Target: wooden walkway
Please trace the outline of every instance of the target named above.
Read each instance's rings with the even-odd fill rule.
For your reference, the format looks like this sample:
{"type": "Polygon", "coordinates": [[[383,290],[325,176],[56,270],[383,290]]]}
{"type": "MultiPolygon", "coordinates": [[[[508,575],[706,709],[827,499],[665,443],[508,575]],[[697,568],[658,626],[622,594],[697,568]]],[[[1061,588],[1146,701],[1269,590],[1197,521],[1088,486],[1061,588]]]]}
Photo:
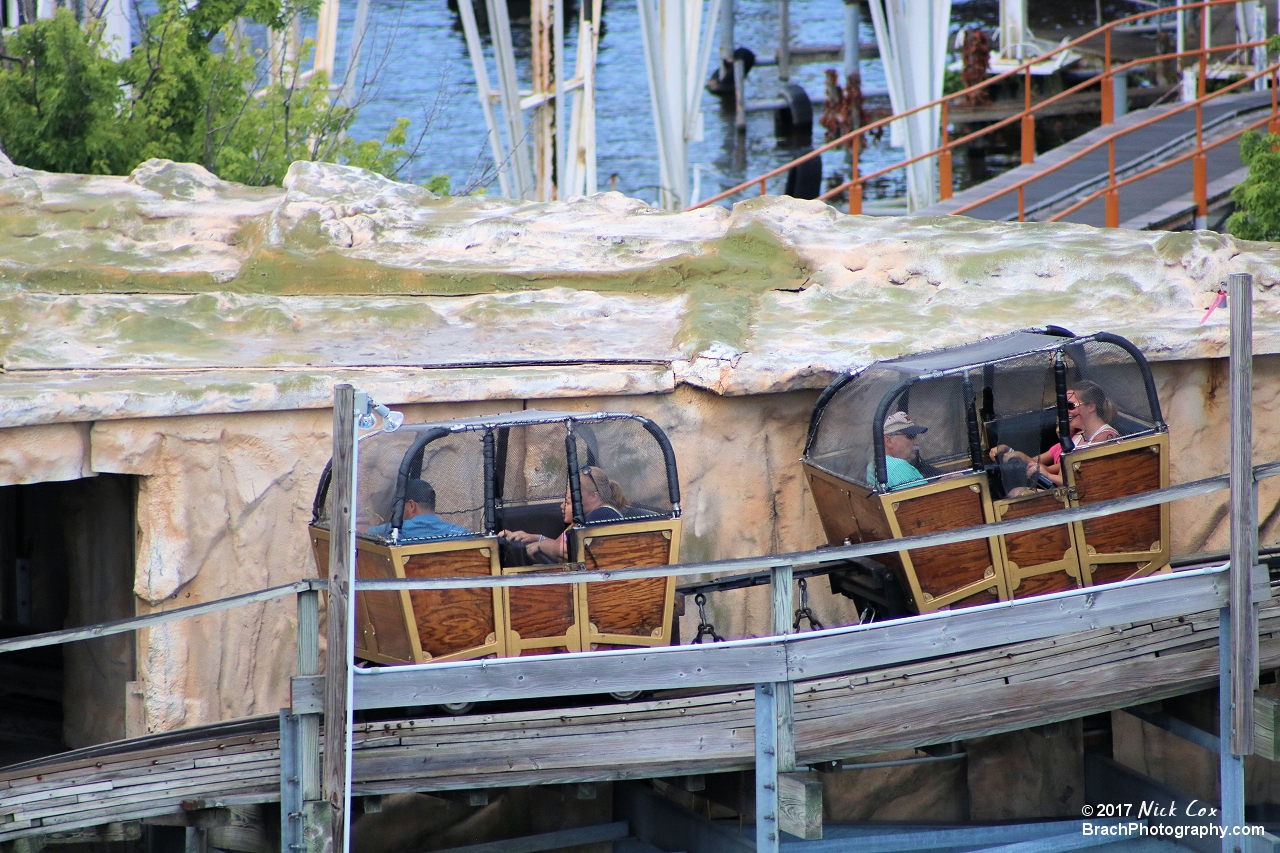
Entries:
{"type": "MultiPolygon", "coordinates": [[[[841,675],[795,680],[795,745],[802,764],[957,740],[1069,719],[1203,689],[1215,683],[1218,669],[1217,624],[1221,587],[1210,577],[1196,586],[1203,613],[1119,623],[1107,622],[1106,590],[1059,600],[1064,613],[1079,605],[1079,631],[1004,643],[1001,638],[1030,636],[1042,605],[989,611],[985,620],[990,638],[977,649],[964,637],[973,611],[789,638],[790,672],[819,659],[798,650],[847,644],[850,659],[841,675]],[[941,652],[949,644],[958,651],[904,663],[876,664],[874,650],[927,625],[941,652]]],[[[516,710],[512,703],[494,704],[471,716],[406,719],[356,725],[353,793],[366,794],[599,781],[720,772],[751,767],[754,761],[754,695],[752,689],[723,688],[694,695],[669,692],[635,704],[600,703],[593,697],[552,709],[516,710]]],[[[0,770],[0,841],[223,806],[280,800],[279,718],[264,717],[180,731],[91,748],[0,770]]],[[[1280,600],[1263,603],[1260,618],[1260,666],[1280,668],[1280,600]]],[[[710,649],[708,660],[741,658],[744,643],[710,649]]],[[[1169,590],[1190,588],[1189,579],[1176,576],[1158,579],[1169,590]]],[[[577,667],[590,676],[589,658],[577,658],[577,667]]],[[[766,641],[750,648],[775,648],[766,641]]]]}
{"type": "MultiPolygon", "coordinates": [[[[922,215],[947,214],[1020,181],[1043,173],[1045,179],[1033,181],[1024,190],[1027,219],[1042,220],[1108,184],[1108,148],[1102,147],[1061,168],[1057,165],[1089,146],[1161,113],[1169,114],[1167,119],[1117,137],[1115,149],[1117,181],[1185,153],[1195,147],[1195,110],[1173,114],[1174,105],[1129,112],[1110,125],[1093,130],[1065,144],[1037,156],[1034,163],[1022,165],[918,212],[922,215]]],[[[1194,217],[1195,205],[1191,199],[1193,166],[1189,160],[1125,187],[1120,193],[1120,223],[1127,228],[1172,229],[1189,223],[1194,217]]],[[[1255,119],[1271,107],[1271,92],[1250,92],[1222,96],[1206,103],[1203,108],[1206,143],[1233,131],[1249,118],[1255,119]]],[[[1210,187],[1210,206],[1227,201],[1228,190],[1246,174],[1236,141],[1206,151],[1207,178],[1210,185],[1232,178],[1224,187],[1210,187]]],[[[981,219],[1017,221],[1017,195],[1013,191],[963,214],[981,219]]],[[[1105,225],[1104,200],[1100,198],[1061,220],[1100,227],[1105,225]]]]}

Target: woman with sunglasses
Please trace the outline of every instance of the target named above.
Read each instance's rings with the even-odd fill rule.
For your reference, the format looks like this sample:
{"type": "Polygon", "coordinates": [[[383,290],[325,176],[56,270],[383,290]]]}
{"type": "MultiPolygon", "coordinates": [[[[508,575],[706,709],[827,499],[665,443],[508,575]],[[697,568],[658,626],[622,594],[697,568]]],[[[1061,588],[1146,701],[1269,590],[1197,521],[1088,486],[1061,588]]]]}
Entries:
{"type": "MultiPolygon", "coordinates": [[[[626,499],[620,487],[609,479],[603,469],[595,466],[583,466],[579,472],[580,493],[585,521],[589,523],[620,520],[624,517],[619,508],[626,505],[626,499]]],[[[566,529],[557,539],[521,531],[500,531],[499,536],[504,539],[524,545],[528,555],[535,563],[564,562],[568,560],[567,530],[573,523],[572,504],[570,495],[568,489],[561,506],[566,529]]]]}
{"type": "MultiPolygon", "coordinates": [[[[1081,380],[1067,390],[1067,406],[1073,449],[1078,450],[1120,438],[1120,433],[1107,422],[1115,417],[1115,408],[1098,384],[1090,380],[1081,380]]],[[[1027,463],[1027,477],[1033,480],[1038,476],[1043,476],[1055,485],[1062,486],[1064,481],[1061,469],[1062,444],[1056,442],[1051,448],[1034,459],[1003,444],[991,449],[991,459],[1003,462],[1012,457],[1027,463]]]]}

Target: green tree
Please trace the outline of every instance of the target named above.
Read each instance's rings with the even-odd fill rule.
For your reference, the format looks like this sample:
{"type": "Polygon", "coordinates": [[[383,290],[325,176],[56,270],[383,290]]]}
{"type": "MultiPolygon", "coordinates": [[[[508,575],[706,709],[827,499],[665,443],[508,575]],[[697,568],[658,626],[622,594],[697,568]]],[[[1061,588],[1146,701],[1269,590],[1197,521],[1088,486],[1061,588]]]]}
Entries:
{"type": "Polygon", "coordinates": [[[6,46],[11,52],[0,72],[0,146],[17,163],[41,170],[89,173],[121,173],[134,165],[127,134],[116,125],[125,100],[120,84],[120,66],[101,55],[96,31],[84,32],[70,11],[60,10],[53,18],[40,21],[38,26],[22,26],[6,46]]]}
{"type": "Polygon", "coordinates": [[[333,101],[325,74],[302,75],[300,65],[308,59],[310,41],[276,81],[268,81],[266,58],[236,33],[235,21],[242,16],[283,30],[296,15],[313,14],[318,0],[289,5],[276,0],[204,0],[191,6],[178,0],[161,0],[159,11],[146,22],[131,58],[117,64],[103,55],[99,27],[81,28],[68,10],[20,28],[7,47],[10,52],[0,69],[0,145],[17,164],[50,171],[123,174],[152,157],[200,163],[224,179],[259,185],[278,184],[294,160],[342,162],[393,175],[407,158],[408,119],[400,119],[383,140],[355,141],[346,134],[358,112],[333,101]]]}
{"type": "Polygon", "coordinates": [[[1250,240],[1280,241],[1280,136],[1249,131],[1242,135],[1240,146],[1242,159],[1249,167],[1249,176],[1232,190],[1232,196],[1237,210],[1228,218],[1227,229],[1234,236],[1250,240]]]}

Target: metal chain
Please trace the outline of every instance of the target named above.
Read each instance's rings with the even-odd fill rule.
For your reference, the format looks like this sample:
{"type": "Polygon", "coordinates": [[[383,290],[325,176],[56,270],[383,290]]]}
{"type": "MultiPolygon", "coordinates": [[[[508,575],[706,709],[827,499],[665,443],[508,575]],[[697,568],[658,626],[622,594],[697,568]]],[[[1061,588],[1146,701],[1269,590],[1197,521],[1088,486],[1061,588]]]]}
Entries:
{"type": "Polygon", "coordinates": [[[807,582],[802,578],[798,581],[800,593],[800,606],[797,610],[793,624],[793,630],[798,632],[802,621],[808,620],[811,630],[820,630],[824,627],[814,614],[808,604],[807,582]]]}
{"type": "Polygon", "coordinates": [[[706,598],[705,594],[700,592],[695,595],[695,602],[698,608],[700,623],[698,626],[696,636],[691,642],[694,644],[700,644],[704,642],[704,637],[709,637],[714,642],[724,642],[724,638],[717,634],[713,626],[708,620],[705,610],[706,598]]]}

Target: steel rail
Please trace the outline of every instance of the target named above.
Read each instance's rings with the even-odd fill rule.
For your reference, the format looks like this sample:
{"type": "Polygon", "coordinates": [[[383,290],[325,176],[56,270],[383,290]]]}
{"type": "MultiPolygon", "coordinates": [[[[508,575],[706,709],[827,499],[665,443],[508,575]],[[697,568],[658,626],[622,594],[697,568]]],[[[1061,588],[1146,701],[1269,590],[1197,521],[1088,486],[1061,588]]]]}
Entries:
{"type": "MultiPolygon", "coordinates": [[[[1280,61],[1258,72],[1219,90],[1183,104],[1108,135],[1055,164],[1044,172],[1030,176],[981,198],[965,204],[952,211],[952,215],[961,215],[1016,191],[1022,190],[1034,182],[1044,179],[1063,167],[1099,150],[1104,146],[1113,145],[1117,139],[1135,131],[1149,127],[1185,111],[1202,108],[1204,104],[1218,97],[1232,93],[1236,87],[1268,75],[1275,74],[1280,68],[1280,61]]],[[[1076,208],[1072,208],[1057,215],[1064,216],[1076,208]]],[[[1104,191],[1109,191],[1112,187],[1109,182],[1104,191]]],[[[1198,122],[1199,130],[1203,129],[1202,123],[1198,122]]],[[[1195,153],[1199,153],[1204,149],[1198,148],[1195,153]]]]}
{"type": "Polygon", "coordinates": [[[1143,171],[1098,189],[1059,212],[1049,217],[1046,221],[1055,222],[1096,201],[1108,192],[1115,191],[1167,169],[1193,159],[1197,156],[1240,137],[1245,133],[1274,121],[1275,115],[1269,115],[1253,123],[1213,142],[1143,171]]]}
{"type": "MultiPolygon", "coordinates": [[[[745,191],[758,184],[763,187],[767,180],[782,174],[799,164],[830,150],[861,143],[862,137],[895,121],[925,110],[941,106],[944,110],[947,103],[968,96],[1016,75],[1029,74],[1030,69],[1059,53],[1075,48],[1101,35],[1109,41],[1112,30],[1124,24],[1157,16],[1172,11],[1166,8],[1165,12],[1143,12],[1115,20],[1035,57],[1010,70],[991,77],[978,84],[858,128],[790,162],[690,206],[688,210],[699,209],[745,191]]],[[[1055,100],[1047,99],[1030,106],[1014,116],[958,140],[953,140],[921,157],[935,156],[977,136],[992,132],[1028,115],[1055,100]]],[[[1176,7],[1179,13],[1235,4],[1238,0],[1201,0],[1176,7]]],[[[1110,80],[1114,70],[1109,68],[1097,77],[1078,84],[1071,91],[1110,80]]],[[[1169,58],[1199,56],[1207,51],[1204,47],[1175,54],[1169,58]]],[[[1208,52],[1242,49],[1243,44],[1233,44],[1218,48],[1209,48],[1208,52]]],[[[846,186],[863,183],[870,178],[847,182],[846,186]]],[[[1135,62],[1151,62],[1150,57],[1117,67],[1127,67],[1135,62]]],[[[898,163],[896,168],[903,168],[910,163],[898,163]]]]}

